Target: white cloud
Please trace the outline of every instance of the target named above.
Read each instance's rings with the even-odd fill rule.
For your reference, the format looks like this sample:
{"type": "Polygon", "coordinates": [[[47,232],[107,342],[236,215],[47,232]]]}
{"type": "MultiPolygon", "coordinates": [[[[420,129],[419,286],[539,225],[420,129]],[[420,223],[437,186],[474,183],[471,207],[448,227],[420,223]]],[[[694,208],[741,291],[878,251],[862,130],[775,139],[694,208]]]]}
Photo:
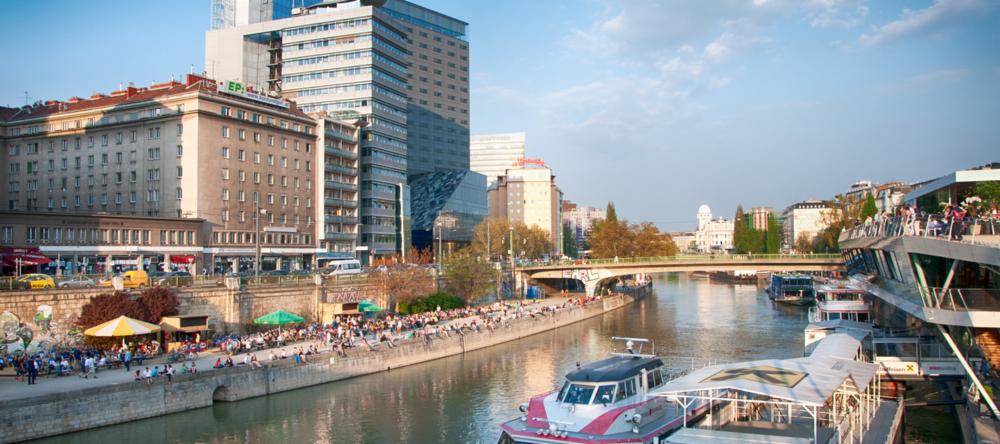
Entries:
{"type": "Polygon", "coordinates": [[[998,3],[987,0],[935,0],[933,4],[924,9],[916,10],[904,9],[901,18],[876,28],[869,34],[864,34],[859,37],[858,42],[865,45],[874,45],[914,35],[918,35],[936,31],[949,25],[956,23],[959,19],[979,14],[993,9],[998,3]]]}
{"type": "Polygon", "coordinates": [[[727,86],[731,83],[731,79],[727,77],[713,77],[709,82],[708,86],[712,89],[719,89],[723,88],[727,86]]]}
{"type": "Polygon", "coordinates": [[[807,19],[812,27],[826,28],[835,27],[839,27],[848,28],[857,26],[863,23],[869,12],[868,0],[812,0],[809,5],[811,10],[807,14],[807,19]]]}
{"type": "Polygon", "coordinates": [[[957,68],[955,69],[947,69],[928,72],[912,76],[903,80],[900,84],[906,88],[912,88],[953,83],[963,80],[968,76],[969,72],[968,68],[957,68]]]}

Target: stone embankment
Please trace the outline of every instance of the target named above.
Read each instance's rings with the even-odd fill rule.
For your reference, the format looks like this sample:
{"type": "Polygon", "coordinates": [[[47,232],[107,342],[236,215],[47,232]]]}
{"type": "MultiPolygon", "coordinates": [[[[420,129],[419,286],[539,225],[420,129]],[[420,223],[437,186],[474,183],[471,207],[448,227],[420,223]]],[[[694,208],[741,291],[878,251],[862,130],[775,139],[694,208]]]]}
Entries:
{"type": "Polygon", "coordinates": [[[19,399],[0,400],[0,442],[15,442],[142,419],[210,406],[217,401],[237,401],[389,370],[473,351],[547,331],[597,316],[622,307],[636,299],[629,295],[615,295],[592,302],[586,306],[562,309],[548,315],[517,319],[491,332],[469,333],[430,340],[412,339],[400,343],[394,348],[379,347],[374,351],[355,349],[343,358],[330,353],[309,357],[310,363],[295,365],[290,358],[257,370],[241,367],[201,372],[197,374],[178,376],[169,385],[159,381],[152,385],[123,383],[19,399]]]}

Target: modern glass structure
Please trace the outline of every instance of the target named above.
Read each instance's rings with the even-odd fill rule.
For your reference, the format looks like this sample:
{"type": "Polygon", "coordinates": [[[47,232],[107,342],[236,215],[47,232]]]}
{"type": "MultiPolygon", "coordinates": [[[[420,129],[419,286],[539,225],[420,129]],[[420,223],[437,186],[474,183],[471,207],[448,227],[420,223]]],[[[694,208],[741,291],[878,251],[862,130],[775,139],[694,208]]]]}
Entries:
{"type": "Polygon", "coordinates": [[[220,29],[292,17],[292,8],[313,6],[323,0],[211,0],[211,30],[220,29]]]}
{"type": "Polygon", "coordinates": [[[410,181],[413,224],[411,229],[414,249],[420,250],[432,247],[436,251],[450,252],[472,242],[475,226],[484,220],[487,215],[485,176],[468,170],[452,170],[421,174],[413,176],[410,181]]]}
{"type": "Polygon", "coordinates": [[[526,133],[489,134],[476,135],[471,137],[470,148],[470,169],[486,176],[488,186],[494,185],[498,177],[505,175],[507,169],[514,168],[517,162],[525,158],[525,151],[526,133]]]}

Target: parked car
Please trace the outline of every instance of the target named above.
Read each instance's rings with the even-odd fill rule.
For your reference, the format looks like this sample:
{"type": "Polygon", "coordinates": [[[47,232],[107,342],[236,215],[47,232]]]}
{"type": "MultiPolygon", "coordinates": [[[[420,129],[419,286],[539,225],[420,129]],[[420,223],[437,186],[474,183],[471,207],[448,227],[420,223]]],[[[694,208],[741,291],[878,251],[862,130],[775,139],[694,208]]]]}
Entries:
{"type": "Polygon", "coordinates": [[[57,286],[60,288],[87,288],[94,287],[97,283],[92,279],[82,275],[77,275],[75,276],[70,276],[62,278],[58,281],[57,286]]]}
{"type": "Polygon", "coordinates": [[[54,279],[50,276],[45,274],[34,273],[24,275],[18,278],[14,282],[14,288],[19,289],[37,289],[54,288],[56,287],[54,279]]]}
{"type": "MultiPolygon", "coordinates": [[[[125,272],[121,275],[123,279],[123,288],[144,288],[150,286],[150,280],[146,271],[142,270],[130,270],[125,272]]],[[[113,286],[113,281],[110,279],[100,281],[100,286],[109,287],[113,286]]]]}
{"type": "Polygon", "coordinates": [[[168,286],[177,287],[190,286],[194,284],[194,278],[188,271],[176,271],[174,272],[157,272],[156,274],[150,273],[150,278],[153,285],[164,287],[168,286]]]}

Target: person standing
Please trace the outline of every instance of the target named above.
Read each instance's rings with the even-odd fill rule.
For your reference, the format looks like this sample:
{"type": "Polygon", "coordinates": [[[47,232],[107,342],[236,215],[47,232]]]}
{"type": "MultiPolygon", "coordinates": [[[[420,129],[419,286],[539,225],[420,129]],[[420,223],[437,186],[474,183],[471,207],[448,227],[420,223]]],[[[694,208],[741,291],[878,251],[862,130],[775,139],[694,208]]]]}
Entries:
{"type": "Polygon", "coordinates": [[[130,366],[132,358],[132,354],[130,349],[126,348],[125,353],[124,351],[123,363],[127,372],[131,371],[130,370],[130,366]]]}
{"type": "Polygon", "coordinates": [[[36,384],[36,379],[38,374],[39,362],[34,358],[27,361],[28,371],[28,384],[32,385],[36,384]]]}

